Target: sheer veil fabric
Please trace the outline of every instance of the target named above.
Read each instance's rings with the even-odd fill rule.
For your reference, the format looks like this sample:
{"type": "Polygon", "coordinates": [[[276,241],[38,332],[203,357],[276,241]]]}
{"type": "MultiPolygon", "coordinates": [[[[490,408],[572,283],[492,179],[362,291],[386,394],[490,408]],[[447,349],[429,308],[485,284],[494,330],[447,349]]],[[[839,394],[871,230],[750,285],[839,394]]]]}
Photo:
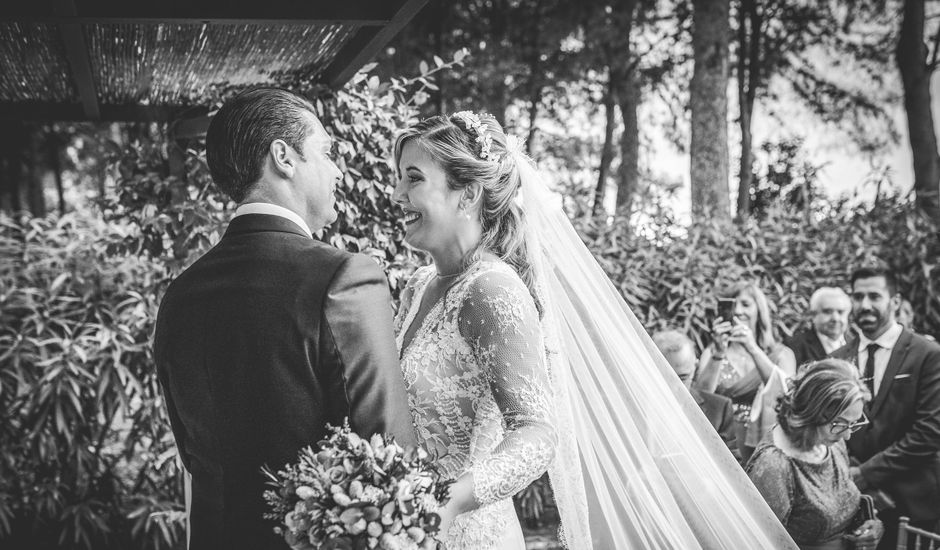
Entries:
{"type": "Polygon", "coordinates": [[[549,475],[562,523],[561,539],[568,550],[601,549],[707,549],[796,548],[795,544],[740,467],[570,224],[556,197],[546,187],[537,169],[517,145],[510,148],[521,171],[522,185],[518,199],[528,224],[528,244],[542,250],[535,268],[546,313],[543,322],[561,442],[549,475]]]}

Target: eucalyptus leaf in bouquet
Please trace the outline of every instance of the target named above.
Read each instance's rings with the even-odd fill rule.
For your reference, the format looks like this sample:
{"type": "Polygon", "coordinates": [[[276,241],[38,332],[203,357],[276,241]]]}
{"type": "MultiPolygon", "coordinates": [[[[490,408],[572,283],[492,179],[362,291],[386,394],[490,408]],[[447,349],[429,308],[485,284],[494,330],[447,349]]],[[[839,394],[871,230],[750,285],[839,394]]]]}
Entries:
{"type": "Polygon", "coordinates": [[[431,456],[421,448],[403,450],[390,436],[376,434],[367,440],[352,432],[347,423],[341,427],[329,427],[333,435],[318,444],[318,451],[309,446],[299,452],[298,461],[275,473],[267,468],[262,469],[271,487],[263,495],[271,511],[264,516],[279,523],[274,531],[282,536],[293,549],[358,550],[379,548],[385,550],[421,550],[438,548],[436,538],[441,520],[438,512],[445,503],[451,482],[441,480],[431,456]]]}

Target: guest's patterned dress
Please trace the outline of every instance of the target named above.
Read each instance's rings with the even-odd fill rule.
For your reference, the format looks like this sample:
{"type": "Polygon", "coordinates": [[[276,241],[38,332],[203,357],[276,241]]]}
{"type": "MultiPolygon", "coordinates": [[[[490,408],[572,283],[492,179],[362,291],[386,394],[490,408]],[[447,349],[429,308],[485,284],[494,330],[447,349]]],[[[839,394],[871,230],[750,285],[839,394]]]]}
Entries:
{"type": "Polygon", "coordinates": [[[850,475],[847,450],[843,441],[830,446],[824,460],[818,463],[807,462],[787,455],[773,443],[772,431],[761,441],[746,468],[748,475],[796,543],[803,549],[829,549],[840,550],[847,547],[842,538],[849,528],[858,509],[861,496],[850,475]]]}

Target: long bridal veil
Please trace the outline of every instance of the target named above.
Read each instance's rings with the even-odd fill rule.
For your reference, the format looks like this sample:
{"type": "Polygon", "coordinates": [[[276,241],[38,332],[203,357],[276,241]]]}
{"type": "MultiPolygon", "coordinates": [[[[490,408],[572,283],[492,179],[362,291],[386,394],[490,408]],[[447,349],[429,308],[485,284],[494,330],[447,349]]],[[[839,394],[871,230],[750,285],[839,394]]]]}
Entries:
{"type": "Polygon", "coordinates": [[[516,147],[512,149],[522,174],[521,205],[528,223],[530,244],[544,251],[536,267],[546,308],[544,323],[561,436],[558,454],[549,474],[562,522],[562,539],[568,549],[781,549],[797,547],[723,443],[569,222],[556,198],[545,186],[533,163],[516,147]]]}

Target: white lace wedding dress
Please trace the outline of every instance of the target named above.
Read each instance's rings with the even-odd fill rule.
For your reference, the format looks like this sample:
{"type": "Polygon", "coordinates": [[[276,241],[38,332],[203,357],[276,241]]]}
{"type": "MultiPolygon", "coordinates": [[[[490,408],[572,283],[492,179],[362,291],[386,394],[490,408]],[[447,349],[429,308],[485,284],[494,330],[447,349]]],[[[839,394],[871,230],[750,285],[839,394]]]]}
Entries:
{"type": "Polygon", "coordinates": [[[401,305],[395,324],[402,366],[418,440],[429,452],[437,454],[442,473],[448,480],[472,472],[475,498],[482,504],[478,510],[457,517],[444,539],[449,550],[521,550],[526,547],[511,497],[545,472],[554,457],[557,440],[542,333],[537,310],[525,284],[510,266],[500,261],[480,261],[471,266],[422,319],[416,319],[425,292],[435,273],[433,265],[417,270],[403,292],[401,305]],[[419,323],[410,342],[402,342],[413,323],[419,323]]]}

